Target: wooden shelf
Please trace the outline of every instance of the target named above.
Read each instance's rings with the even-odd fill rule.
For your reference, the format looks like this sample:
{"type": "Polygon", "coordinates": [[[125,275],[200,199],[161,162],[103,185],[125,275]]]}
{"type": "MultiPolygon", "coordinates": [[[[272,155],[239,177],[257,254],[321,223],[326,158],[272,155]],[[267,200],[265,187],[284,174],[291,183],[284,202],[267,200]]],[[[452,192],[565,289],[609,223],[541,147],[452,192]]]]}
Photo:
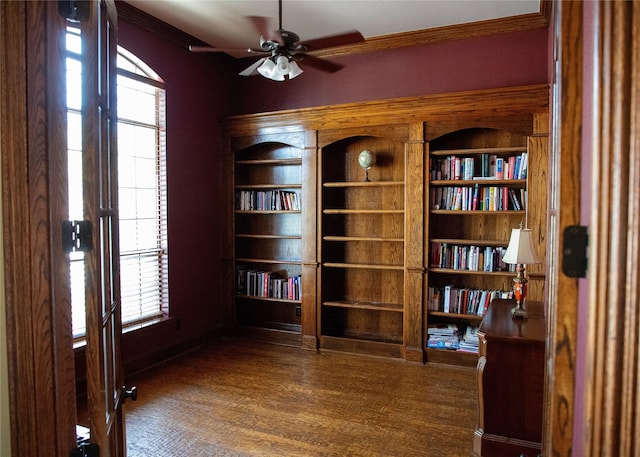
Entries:
{"type": "Polygon", "coordinates": [[[451,215],[465,216],[484,215],[493,215],[497,216],[502,215],[526,215],[526,210],[510,210],[492,211],[470,210],[441,210],[431,209],[430,213],[434,214],[451,215]]]}
{"type": "Polygon", "coordinates": [[[396,186],[404,186],[404,181],[362,181],[360,182],[327,182],[323,183],[323,187],[332,188],[360,187],[373,187],[396,186]]]}
{"type": "Polygon", "coordinates": [[[478,322],[482,321],[483,317],[478,315],[473,314],[469,314],[449,313],[438,311],[428,311],[429,316],[436,316],[448,318],[453,319],[460,319],[478,321],[478,322]]]}
{"type": "Polygon", "coordinates": [[[270,264],[293,265],[299,265],[303,262],[299,259],[270,259],[248,258],[236,258],[236,263],[253,263],[270,264]]]}
{"type": "Polygon", "coordinates": [[[507,155],[527,152],[527,146],[523,146],[521,147],[499,147],[477,148],[448,149],[430,151],[430,156],[468,155],[472,155],[493,154],[498,155],[502,154],[507,155]]]}
{"type": "Polygon", "coordinates": [[[281,159],[275,159],[253,160],[236,160],[235,163],[237,165],[247,165],[251,166],[256,165],[302,165],[302,158],[283,158],[281,159]]]}
{"type": "Polygon", "coordinates": [[[235,210],[235,214],[249,214],[253,215],[282,214],[299,214],[302,212],[299,210],[235,210]]]}
{"type": "Polygon", "coordinates": [[[267,183],[262,184],[237,184],[234,189],[241,190],[255,190],[276,189],[298,189],[302,188],[302,184],[285,184],[267,183]]]}
{"type": "Polygon", "coordinates": [[[434,238],[429,240],[432,243],[445,243],[455,245],[464,245],[485,246],[489,246],[504,247],[508,246],[508,240],[485,240],[463,239],[441,238],[434,238]]]}
{"type": "Polygon", "coordinates": [[[480,185],[484,187],[491,186],[522,187],[526,186],[526,179],[476,179],[472,180],[434,180],[430,181],[430,185],[435,186],[460,187],[462,186],[467,187],[472,187],[476,185],[480,185]]]}
{"type": "Polygon", "coordinates": [[[301,300],[295,300],[276,298],[255,296],[242,294],[237,294],[236,296],[237,298],[253,300],[264,301],[268,301],[284,303],[298,304],[298,306],[301,302],[301,300]]]}
{"type": "Polygon", "coordinates": [[[433,273],[451,274],[460,275],[478,275],[501,276],[506,276],[515,277],[516,273],[508,271],[494,271],[472,270],[462,270],[442,268],[433,267],[428,270],[433,273]]]}
{"type": "Polygon", "coordinates": [[[404,238],[378,237],[364,236],[354,237],[356,236],[332,236],[328,235],[321,238],[326,241],[351,242],[351,241],[374,242],[403,242],[404,238]]]}
{"type": "Polygon", "coordinates": [[[373,210],[351,209],[324,209],[322,214],[404,214],[404,210],[386,210],[382,209],[378,210],[373,210]]]}
{"type": "MultiPolygon", "coordinates": [[[[439,268],[429,268],[430,273],[436,273],[458,275],[472,275],[495,276],[500,276],[515,277],[516,272],[510,272],[506,271],[496,272],[479,271],[471,270],[462,270],[439,268]]],[[[545,280],[546,276],[545,274],[537,273],[530,273],[527,269],[526,273],[526,277],[531,281],[545,280]]]]}
{"type": "Polygon", "coordinates": [[[325,267],[334,268],[357,269],[385,270],[396,270],[400,271],[404,270],[404,265],[391,265],[369,264],[341,263],[333,262],[324,262],[321,264],[325,267]]]}
{"type": "Polygon", "coordinates": [[[261,234],[256,234],[236,233],[235,236],[236,238],[257,239],[264,239],[283,240],[287,239],[296,240],[300,240],[303,238],[299,235],[283,235],[261,234]]]}
{"type": "Polygon", "coordinates": [[[352,301],[348,301],[332,301],[322,302],[323,306],[329,306],[341,308],[352,308],[373,310],[384,311],[399,312],[403,312],[403,304],[399,303],[382,303],[372,302],[352,301]]]}

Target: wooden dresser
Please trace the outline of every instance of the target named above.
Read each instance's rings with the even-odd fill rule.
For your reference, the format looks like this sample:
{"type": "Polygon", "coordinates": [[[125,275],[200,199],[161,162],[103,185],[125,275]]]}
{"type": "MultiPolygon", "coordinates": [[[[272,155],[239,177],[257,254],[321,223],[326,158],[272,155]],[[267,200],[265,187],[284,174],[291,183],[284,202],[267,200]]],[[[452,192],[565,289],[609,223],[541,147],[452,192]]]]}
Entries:
{"type": "Polygon", "coordinates": [[[480,327],[479,334],[480,344],[477,370],[478,394],[478,421],[474,438],[474,455],[486,457],[519,456],[537,457],[541,453],[545,359],[546,320],[541,312],[540,304],[527,303],[529,318],[523,321],[514,321],[511,317],[511,310],[515,303],[508,300],[494,300],[491,305],[480,327]]]}

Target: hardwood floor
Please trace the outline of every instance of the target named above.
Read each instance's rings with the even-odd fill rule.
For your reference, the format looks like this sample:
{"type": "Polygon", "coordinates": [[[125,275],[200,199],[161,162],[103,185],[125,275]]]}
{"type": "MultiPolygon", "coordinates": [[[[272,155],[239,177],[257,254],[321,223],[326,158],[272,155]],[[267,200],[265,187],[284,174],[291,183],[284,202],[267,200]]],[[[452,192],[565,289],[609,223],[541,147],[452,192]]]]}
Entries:
{"type": "Polygon", "coordinates": [[[476,417],[476,397],[475,370],[469,368],[411,364],[400,361],[337,353],[310,351],[243,340],[217,342],[132,378],[128,384],[138,386],[138,402],[126,402],[128,457],[227,456],[392,456],[451,457],[472,455],[472,440],[476,417]]]}

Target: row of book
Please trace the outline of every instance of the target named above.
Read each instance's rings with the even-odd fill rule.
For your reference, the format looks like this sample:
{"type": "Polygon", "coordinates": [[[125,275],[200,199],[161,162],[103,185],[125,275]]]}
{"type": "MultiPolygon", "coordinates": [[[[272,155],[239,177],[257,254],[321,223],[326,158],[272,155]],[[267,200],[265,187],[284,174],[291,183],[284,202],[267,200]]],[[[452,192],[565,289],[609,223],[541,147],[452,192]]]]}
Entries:
{"type": "Polygon", "coordinates": [[[430,254],[430,266],[434,268],[442,268],[460,270],[494,272],[511,271],[515,271],[515,265],[507,264],[503,262],[502,258],[506,252],[506,247],[498,246],[488,246],[458,245],[446,243],[435,242],[431,243],[430,254]]]}
{"type": "Polygon", "coordinates": [[[514,210],[518,211],[526,209],[526,203],[527,193],[526,189],[516,189],[504,186],[480,186],[476,185],[472,187],[466,186],[459,186],[455,187],[449,186],[432,188],[431,196],[431,209],[471,211],[501,211],[514,210]]]}
{"type": "Polygon", "coordinates": [[[454,350],[462,352],[477,353],[479,348],[478,327],[469,325],[461,332],[456,324],[429,324],[427,328],[427,347],[429,348],[454,350]]]}
{"type": "Polygon", "coordinates": [[[299,275],[286,278],[282,278],[278,272],[250,270],[240,266],[237,270],[237,280],[236,291],[238,294],[263,298],[271,298],[287,300],[301,300],[301,276],[299,275]]]}
{"type": "Polygon", "coordinates": [[[428,287],[427,307],[429,311],[438,311],[448,313],[484,316],[488,308],[489,304],[494,298],[509,299],[513,299],[513,291],[491,290],[487,290],[464,288],[457,288],[452,285],[447,285],[438,287],[428,287]]]}
{"type": "Polygon", "coordinates": [[[524,152],[519,155],[512,155],[503,157],[493,154],[484,154],[480,155],[480,164],[476,164],[476,157],[460,157],[453,155],[443,158],[434,158],[430,159],[430,174],[431,180],[485,180],[496,179],[501,180],[522,179],[526,179],[528,166],[528,153],[524,152]]]}
{"type": "Polygon", "coordinates": [[[297,211],[301,210],[300,196],[298,192],[276,189],[277,190],[254,191],[244,190],[236,192],[236,209],[244,211],[297,211]]]}

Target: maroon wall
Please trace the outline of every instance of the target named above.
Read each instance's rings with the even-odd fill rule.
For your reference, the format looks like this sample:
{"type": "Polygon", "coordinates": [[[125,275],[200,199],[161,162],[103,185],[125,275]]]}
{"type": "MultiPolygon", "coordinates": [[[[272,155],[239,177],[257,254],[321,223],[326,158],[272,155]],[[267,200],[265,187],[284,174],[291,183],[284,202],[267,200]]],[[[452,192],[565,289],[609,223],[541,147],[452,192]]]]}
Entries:
{"type": "Polygon", "coordinates": [[[219,209],[222,197],[220,192],[221,168],[219,119],[227,114],[225,109],[230,103],[229,90],[217,90],[230,86],[229,72],[224,70],[232,59],[221,55],[216,58],[202,59],[170,42],[121,20],[118,32],[119,44],[135,54],[153,68],[165,82],[167,114],[167,171],[168,205],[169,279],[170,316],[177,318],[174,326],[163,325],[154,330],[136,331],[126,335],[123,341],[124,362],[164,349],[179,342],[192,341],[210,332],[220,324],[218,301],[221,286],[218,280],[221,276],[220,263],[221,254],[219,209]]]}
{"type": "Polygon", "coordinates": [[[221,267],[220,227],[231,222],[219,220],[219,205],[223,196],[221,188],[220,119],[231,114],[251,113],[399,97],[542,83],[548,82],[548,30],[522,32],[344,57],[335,60],[345,64],[345,68],[334,74],[324,74],[301,64],[305,72],[296,79],[282,83],[267,80],[259,76],[241,77],[235,74],[254,60],[240,62],[221,54],[194,54],[160,37],[120,20],[118,42],[150,65],[166,81],[168,124],[167,128],[169,212],[170,298],[171,315],[180,320],[179,328],[165,325],[126,335],[123,344],[125,365],[133,360],[144,360],[146,354],[198,338],[220,326],[219,299],[221,287],[228,287],[219,283],[221,267]]]}
{"type": "MultiPolygon", "coordinates": [[[[547,42],[548,38],[547,30],[536,30],[383,51],[332,59],[346,66],[335,74],[327,74],[305,66],[304,61],[299,64],[306,71],[294,80],[282,82],[271,81],[260,76],[246,77],[237,77],[236,93],[241,94],[233,106],[234,113],[252,113],[391,98],[544,83],[548,82],[547,42]]],[[[237,70],[249,65],[253,60],[243,61],[237,70]]]]}

